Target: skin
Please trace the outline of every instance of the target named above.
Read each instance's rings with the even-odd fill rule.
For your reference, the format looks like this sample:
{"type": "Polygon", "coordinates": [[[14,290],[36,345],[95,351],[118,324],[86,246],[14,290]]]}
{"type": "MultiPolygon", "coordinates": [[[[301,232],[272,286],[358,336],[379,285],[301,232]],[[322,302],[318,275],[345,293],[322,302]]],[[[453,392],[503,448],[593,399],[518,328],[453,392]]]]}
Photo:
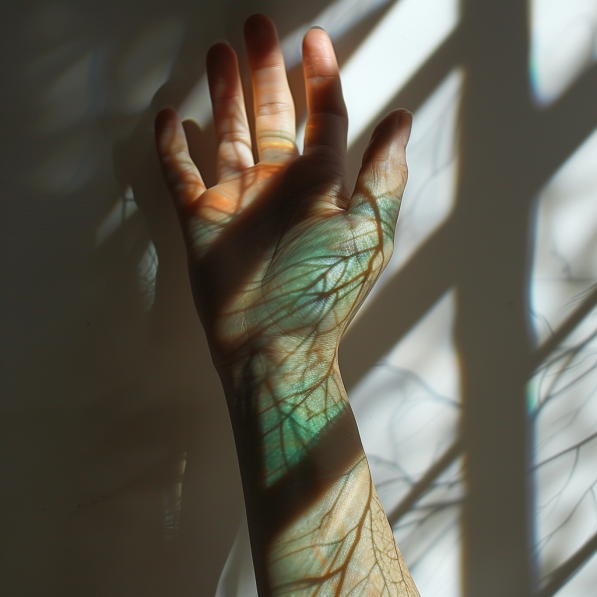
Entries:
{"type": "Polygon", "coordinates": [[[348,122],[335,54],[329,36],[321,29],[311,29],[304,38],[303,57],[308,113],[303,155],[295,147],[295,113],[274,23],[263,15],[253,15],[244,26],[253,87],[256,148],[252,146],[236,55],[229,45],[219,42],[208,51],[207,67],[217,138],[217,185],[207,189],[189,154],[183,127],[172,109],[161,110],[156,120],[157,147],[165,179],[176,206],[187,247],[191,281],[198,312],[206,332],[215,365],[222,379],[235,435],[243,483],[259,596],[419,596],[402,558],[376,492],[339,371],[337,355],[341,337],[391,256],[395,225],[407,176],[405,152],[413,118],[405,109],[392,112],[379,123],[368,146],[353,194],[346,187],[346,142],[348,122]]]}

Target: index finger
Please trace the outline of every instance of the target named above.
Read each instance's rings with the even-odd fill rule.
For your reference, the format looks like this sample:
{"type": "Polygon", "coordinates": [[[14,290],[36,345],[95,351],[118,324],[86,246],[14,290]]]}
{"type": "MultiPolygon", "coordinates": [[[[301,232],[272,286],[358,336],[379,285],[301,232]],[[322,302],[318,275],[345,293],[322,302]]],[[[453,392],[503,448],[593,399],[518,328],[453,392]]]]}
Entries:
{"type": "Polygon", "coordinates": [[[303,43],[303,68],[306,88],[308,115],[305,133],[304,153],[307,154],[318,149],[329,149],[343,164],[346,156],[347,146],[348,118],[347,111],[342,92],[339,69],[332,42],[325,31],[315,28],[306,33],[303,43]]]}

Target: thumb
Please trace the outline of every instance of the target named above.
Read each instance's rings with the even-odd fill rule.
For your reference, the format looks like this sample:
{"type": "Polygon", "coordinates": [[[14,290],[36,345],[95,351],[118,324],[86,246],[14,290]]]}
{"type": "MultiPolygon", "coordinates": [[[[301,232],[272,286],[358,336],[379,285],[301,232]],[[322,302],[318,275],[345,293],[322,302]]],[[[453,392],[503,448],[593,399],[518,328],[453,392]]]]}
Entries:
{"type": "Polygon", "coordinates": [[[395,110],[386,116],[376,127],[363,157],[363,161],[354,192],[348,207],[349,214],[374,216],[380,226],[384,242],[392,242],[402,196],[407,180],[407,168],[405,152],[412,126],[412,114],[406,110],[395,110]]]}

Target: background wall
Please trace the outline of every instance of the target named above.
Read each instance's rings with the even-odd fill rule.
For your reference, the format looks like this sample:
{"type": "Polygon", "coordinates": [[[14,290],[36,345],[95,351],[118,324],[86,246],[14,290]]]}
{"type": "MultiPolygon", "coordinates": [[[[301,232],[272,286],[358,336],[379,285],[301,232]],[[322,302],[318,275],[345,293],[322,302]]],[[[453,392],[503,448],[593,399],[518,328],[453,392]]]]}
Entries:
{"type": "Polygon", "coordinates": [[[196,158],[207,182],[213,181],[213,134],[204,76],[204,56],[211,43],[226,37],[242,55],[242,22],[253,12],[266,12],[278,23],[301,122],[304,115],[300,66],[300,37],[311,24],[324,25],[337,45],[351,120],[350,159],[354,177],[374,122],[389,109],[405,106],[416,113],[409,151],[410,179],[403,206],[393,261],[342,344],[342,368],[382,500],[423,597],[588,596],[597,584],[597,543],[595,345],[597,186],[597,70],[597,7],[586,0],[502,0],[303,0],[300,4],[277,1],[25,1],[4,4],[2,20],[2,300],[2,594],[8,596],[247,596],[253,594],[236,459],[224,401],[191,300],[177,223],[159,176],[153,151],[152,120],[157,108],[170,103],[199,124],[189,129],[196,158]]]}

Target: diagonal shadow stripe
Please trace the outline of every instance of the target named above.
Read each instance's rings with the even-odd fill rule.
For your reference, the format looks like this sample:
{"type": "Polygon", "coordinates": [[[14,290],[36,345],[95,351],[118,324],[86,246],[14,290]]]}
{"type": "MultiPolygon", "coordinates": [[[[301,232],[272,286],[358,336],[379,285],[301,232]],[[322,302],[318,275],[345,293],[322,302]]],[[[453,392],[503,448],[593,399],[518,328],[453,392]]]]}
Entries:
{"type": "Polygon", "coordinates": [[[597,64],[582,75],[572,87],[555,103],[545,111],[538,111],[536,117],[529,126],[528,137],[532,142],[531,150],[541,155],[541,160],[536,160],[529,164],[530,168],[528,174],[530,181],[534,181],[536,187],[541,188],[546,182],[575,151],[597,127],[597,112],[595,108],[595,99],[597,95],[597,64]]]}
{"type": "Polygon", "coordinates": [[[451,218],[436,231],[403,267],[399,273],[389,281],[380,293],[376,295],[364,314],[351,325],[340,347],[340,360],[343,380],[348,391],[377,363],[393,348],[396,344],[425,314],[455,281],[454,264],[459,247],[453,241],[451,218]],[[379,317],[379,313],[392,313],[392,325],[388,325],[387,318],[379,317]],[[414,288],[417,288],[417,301],[412,300],[414,288]]]}
{"type": "Polygon", "coordinates": [[[530,375],[539,367],[560,344],[581,322],[589,313],[591,313],[597,304],[597,287],[592,291],[575,311],[565,320],[549,339],[546,340],[536,351],[532,357],[530,375]]]}
{"type": "Polygon", "coordinates": [[[597,532],[575,553],[548,576],[546,584],[537,592],[535,597],[551,597],[575,575],[589,560],[597,551],[597,532]]]}
{"type": "Polygon", "coordinates": [[[457,438],[442,455],[412,487],[408,493],[404,498],[393,510],[388,513],[388,520],[393,528],[399,521],[416,503],[421,498],[431,489],[434,481],[463,453],[464,447],[463,442],[461,438],[457,438]]]}

